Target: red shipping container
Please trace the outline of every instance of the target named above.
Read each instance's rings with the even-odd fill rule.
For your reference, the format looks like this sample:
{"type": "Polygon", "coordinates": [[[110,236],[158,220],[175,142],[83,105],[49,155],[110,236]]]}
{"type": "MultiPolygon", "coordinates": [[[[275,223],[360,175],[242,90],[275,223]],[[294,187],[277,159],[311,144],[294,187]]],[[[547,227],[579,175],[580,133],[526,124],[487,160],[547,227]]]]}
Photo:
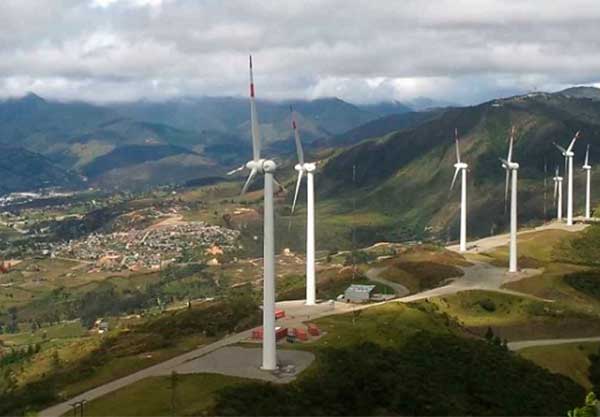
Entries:
{"type": "Polygon", "coordinates": [[[263,336],[263,329],[264,328],[260,327],[252,330],[252,339],[261,340],[262,340],[263,336]]]}
{"type": "Polygon", "coordinates": [[[308,335],[307,332],[303,329],[299,328],[296,328],[295,331],[296,336],[298,340],[305,341],[309,340],[308,339],[308,335]]]}
{"type": "Polygon", "coordinates": [[[276,311],[275,309],[275,317],[276,319],[280,319],[284,317],[285,317],[285,311],[281,309],[277,309],[276,311]]]}
{"type": "MultiPolygon", "coordinates": [[[[289,329],[281,327],[277,327],[276,326],[275,331],[276,340],[279,340],[287,336],[288,330],[289,329]]],[[[257,328],[253,329],[252,334],[252,339],[258,340],[262,340],[264,332],[262,327],[257,328]]]]}
{"type": "Polygon", "coordinates": [[[276,327],[276,340],[279,340],[287,336],[288,330],[287,328],[280,327],[276,327]]]}
{"type": "Polygon", "coordinates": [[[320,331],[319,329],[315,324],[311,323],[309,324],[308,325],[308,331],[310,335],[314,336],[318,336],[320,335],[320,331]]]}

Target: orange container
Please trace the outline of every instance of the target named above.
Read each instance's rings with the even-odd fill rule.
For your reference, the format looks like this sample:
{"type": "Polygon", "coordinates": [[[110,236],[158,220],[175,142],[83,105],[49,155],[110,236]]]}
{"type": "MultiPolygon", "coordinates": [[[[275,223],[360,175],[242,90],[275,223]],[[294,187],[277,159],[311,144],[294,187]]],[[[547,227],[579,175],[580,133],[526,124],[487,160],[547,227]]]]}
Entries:
{"type": "Polygon", "coordinates": [[[308,333],[313,336],[319,336],[320,334],[320,330],[315,324],[311,323],[309,324],[308,325],[308,333]]]}
{"type": "Polygon", "coordinates": [[[297,328],[295,330],[295,334],[298,340],[305,341],[309,340],[308,339],[308,335],[305,329],[297,328]]]}

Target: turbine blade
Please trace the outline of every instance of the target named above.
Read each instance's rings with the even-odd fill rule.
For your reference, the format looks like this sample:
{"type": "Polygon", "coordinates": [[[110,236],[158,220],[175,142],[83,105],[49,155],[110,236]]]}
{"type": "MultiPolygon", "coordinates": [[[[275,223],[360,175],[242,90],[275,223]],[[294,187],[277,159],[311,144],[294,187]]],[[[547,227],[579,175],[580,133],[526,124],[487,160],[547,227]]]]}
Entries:
{"type": "Polygon", "coordinates": [[[584,165],[587,166],[588,166],[589,158],[589,143],[587,146],[585,158],[585,161],[584,165]]]}
{"type": "Polygon", "coordinates": [[[292,125],[297,153],[298,161],[299,164],[304,164],[304,157],[303,150],[296,122],[294,112],[291,106],[290,105],[290,109],[292,120],[292,125]]]}
{"type": "Polygon", "coordinates": [[[459,163],[461,162],[460,157],[459,140],[458,131],[456,127],[455,129],[455,141],[456,151],[457,163],[459,163]]]}
{"type": "Polygon", "coordinates": [[[514,137],[514,131],[515,133],[514,125],[512,128],[510,137],[509,142],[509,148],[508,152],[507,161],[512,162],[513,147],[514,137]]]}
{"type": "Polygon", "coordinates": [[[503,158],[499,158],[500,161],[507,166],[509,165],[509,161],[507,161],[507,160],[503,158]]]}
{"type": "Polygon", "coordinates": [[[235,169],[228,172],[227,173],[228,176],[232,175],[238,172],[239,172],[245,168],[245,165],[243,165],[235,169]]]}
{"type": "Polygon", "coordinates": [[[558,193],[558,180],[555,179],[554,182],[554,203],[556,206],[556,201],[558,193]]]}
{"type": "Polygon", "coordinates": [[[558,150],[562,152],[560,153],[564,153],[563,154],[567,152],[567,150],[561,146],[554,142],[553,144],[554,144],[557,149],[560,149],[558,150]]]}
{"type": "Polygon", "coordinates": [[[303,176],[303,172],[301,169],[298,174],[296,186],[293,203],[292,210],[292,214],[294,213],[295,209],[295,207],[301,184],[302,176],[303,176]]]}
{"type": "Polygon", "coordinates": [[[251,128],[253,151],[253,160],[257,162],[260,158],[260,145],[260,135],[258,119],[256,108],[255,97],[255,93],[253,75],[252,57],[250,54],[249,61],[250,87],[250,100],[251,122],[251,128]]]}
{"type": "Polygon", "coordinates": [[[285,191],[283,192],[287,192],[287,190],[283,184],[279,181],[275,175],[273,177],[273,182],[280,188],[278,189],[285,191]]]}
{"type": "Polygon", "coordinates": [[[256,169],[252,169],[242,189],[241,194],[242,195],[244,195],[246,192],[253,179],[254,179],[257,173],[257,171],[256,169]]]}
{"type": "Polygon", "coordinates": [[[571,152],[577,139],[580,137],[580,131],[577,131],[575,135],[570,143],[568,148],[567,149],[568,152],[571,152]]]}
{"type": "Polygon", "coordinates": [[[450,190],[453,190],[458,174],[460,170],[459,168],[456,168],[455,171],[450,188],[450,190]]]}

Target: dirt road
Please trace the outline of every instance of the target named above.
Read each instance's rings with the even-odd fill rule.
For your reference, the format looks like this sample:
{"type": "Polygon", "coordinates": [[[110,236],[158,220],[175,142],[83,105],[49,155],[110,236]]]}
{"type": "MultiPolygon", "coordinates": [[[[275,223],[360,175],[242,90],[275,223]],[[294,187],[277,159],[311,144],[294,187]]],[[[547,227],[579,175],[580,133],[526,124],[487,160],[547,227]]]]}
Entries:
{"type": "Polygon", "coordinates": [[[600,336],[598,337],[577,338],[565,339],[551,339],[535,340],[525,341],[509,342],[507,347],[511,350],[516,351],[527,348],[531,347],[544,346],[548,346],[566,344],[575,343],[596,342],[600,342],[600,336]]]}

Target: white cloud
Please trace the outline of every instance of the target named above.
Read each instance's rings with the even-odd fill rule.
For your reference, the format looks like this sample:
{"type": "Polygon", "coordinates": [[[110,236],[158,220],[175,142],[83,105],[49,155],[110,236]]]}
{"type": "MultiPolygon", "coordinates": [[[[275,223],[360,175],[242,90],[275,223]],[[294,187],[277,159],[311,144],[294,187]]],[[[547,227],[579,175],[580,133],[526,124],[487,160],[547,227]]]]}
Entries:
{"type": "Polygon", "coordinates": [[[353,101],[402,100],[422,96],[467,103],[526,90],[559,88],[571,84],[587,84],[600,82],[600,45],[597,41],[597,23],[600,19],[600,10],[595,0],[556,1],[550,6],[546,1],[442,0],[431,2],[408,0],[401,3],[381,0],[375,2],[328,0],[289,1],[201,0],[59,0],[41,3],[36,0],[7,0],[0,3],[0,24],[4,29],[0,35],[0,96],[20,94],[30,90],[62,99],[83,98],[97,101],[169,97],[180,94],[246,95],[247,53],[255,54],[258,93],[271,98],[336,96],[353,101]]]}

